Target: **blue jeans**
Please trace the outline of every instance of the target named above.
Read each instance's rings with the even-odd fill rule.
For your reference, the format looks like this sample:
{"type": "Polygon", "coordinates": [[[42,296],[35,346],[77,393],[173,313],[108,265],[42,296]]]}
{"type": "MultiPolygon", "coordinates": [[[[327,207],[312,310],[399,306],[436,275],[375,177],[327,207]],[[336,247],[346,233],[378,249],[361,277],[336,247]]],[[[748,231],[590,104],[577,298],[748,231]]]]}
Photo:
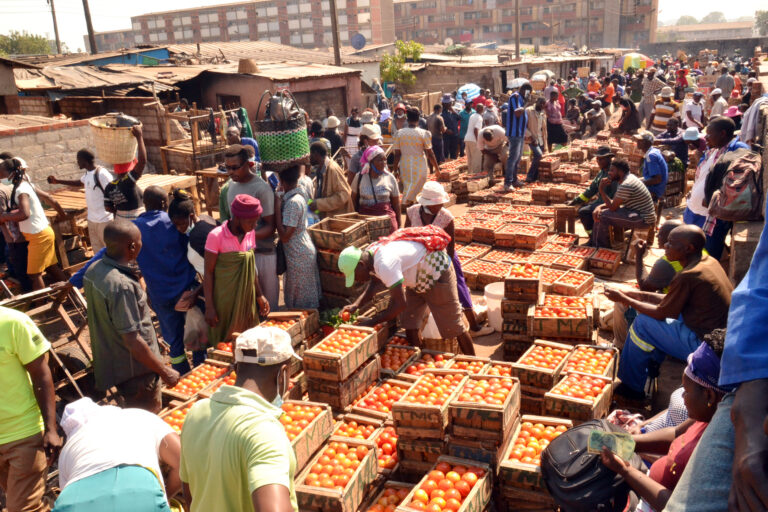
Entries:
{"type": "Polygon", "coordinates": [[[621,355],[618,376],[622,382],[631,389],[640,392],[644,390],[648,374],[648,367],[652,360],[661,363],[667,354],[683,361],[699,346],[700,342],[696,334],[685,325],[682,320],[667,319],[660,321],[639,313],[629,330],[621,355]]]}
{"type": "Polygon", "coordinates": [[[530,144],[529,146],[532,153],[532,158],[530,167],[526,177],[526,181],[529,182],[538,181],[539,164],[543,154],[541,147],[536,144],[530,144]]]}
{"type": "MultiPolygon", "coordinates": [[[[191,370],[187,360],[184,345],[184,330],[186,318],[186,313],[177,311],[175,309],[176,300],[163,302],[152,300],[150,296],[152,303],[152,309],[155,311],[164,341],[170,346],[170,355],[172,367],[183,375],[191,370]]],[[[193,364],[196,366],[202,363],[205,358],[205,350],[193,352],[193,364]]]]}
{"type": "Polygon", "coordinates": [[[736,393],[729,393],[721,400],[713,417],[699,441],[667,503],[664,512],[681,512],[685,511],[708,512],[717,512],[728,510],[728,500],[732,482],[732,469],[734,452],[735,433],[730,414],[736,393]]]}
{"type": "Polygon", "coordinates": [[[504,186],[512,186],[513,184],[518,182],[517,169],[519,162],[522,156],[524,143],[524,137],[513,137],[511,136],[508,138],[509,142],[509,153],[506,166],[504,182],[504,186]]]}
{"type": "MultiPolygon", "coordinates": [[[[725,240],[732,227],[732,222],[716,219],[716,223],[712,235],[707,235],[705,247],[709,255],[718,260],[721,258],[725,245],[725,240]]],[[[686,207],[683,213],[683,221],[687,224],[691,224],[702,227],[706,221],[706,217],[695,213],[686,207]]]]}
{"type": "Polygon", "coordinates": [[[454,135],[443,135],[442,142],[443,140],[443,151],[445,159],[456,159],[458,155],[459,145],[459,141],[458,136],[454,135]]]}

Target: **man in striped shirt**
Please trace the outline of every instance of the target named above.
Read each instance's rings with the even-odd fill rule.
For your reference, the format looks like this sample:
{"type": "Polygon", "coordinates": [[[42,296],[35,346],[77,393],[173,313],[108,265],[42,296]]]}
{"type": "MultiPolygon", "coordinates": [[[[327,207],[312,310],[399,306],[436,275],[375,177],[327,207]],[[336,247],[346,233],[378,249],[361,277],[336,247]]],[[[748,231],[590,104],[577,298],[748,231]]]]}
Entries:
{"type": "Polygon", "coordinates": [[[615,226],[623,228],[652,228],[656,222],[655,208],[650,192],[639,178],[630,173],[628,162],[621,160],[613,160],[607,178],[603,179],[599,186],[599,193],[604,203],[595,210],[594,216],[595,222],[593,234],[593,244],[598,247],[610,247],[609,231],[611,226],[615,226]],[[607,190],[613,181],[620,183],[613,198],[608,196],[607,190]]]}
{"type": "Polygon", "coordinates": [[[522,156],[526,130],[528,122],[528,116],[525,110],[525,102],[527,97],[532,89],[530,84],[523,84],[518,91],[511,94],[508,103],[508,112],[506,120],[506,133],[509,143],[509,154],[506,166],[504,182],[504,189],[508,192],[513,190],[517,186],[522,186],[517,174],[517,167],[522,156]]]}

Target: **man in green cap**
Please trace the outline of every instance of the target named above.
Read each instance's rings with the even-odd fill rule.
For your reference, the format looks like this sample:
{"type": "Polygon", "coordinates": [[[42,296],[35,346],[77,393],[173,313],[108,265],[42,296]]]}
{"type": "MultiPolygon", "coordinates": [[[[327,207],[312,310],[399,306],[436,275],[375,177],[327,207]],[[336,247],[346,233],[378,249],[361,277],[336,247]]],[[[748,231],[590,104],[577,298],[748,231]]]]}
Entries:
{"type": "Polygon", "coordinates": [[[374,244],[364,251],[351,245],[341,252],[338,262],[339,270],[345,274],[347,287],[352,287],[355,282],[367,283],[365,291],[351,304],[343,309],[353,314],[361,305],[370,301],[375,293],[385,288],[389,290],[391,299],[389,308],[367,321],[368,326],[394,319],[399,315],[409,343],[414,346],[421,346],[420,329],[430,309],[442,339],[456,338],[463,353],[469,355],[475,355],[472,339],[462,320],[462,311],[458,296],[455,272],[450,258],[444,250],[429,251],[423,243],[403,239],[374,244]]]}

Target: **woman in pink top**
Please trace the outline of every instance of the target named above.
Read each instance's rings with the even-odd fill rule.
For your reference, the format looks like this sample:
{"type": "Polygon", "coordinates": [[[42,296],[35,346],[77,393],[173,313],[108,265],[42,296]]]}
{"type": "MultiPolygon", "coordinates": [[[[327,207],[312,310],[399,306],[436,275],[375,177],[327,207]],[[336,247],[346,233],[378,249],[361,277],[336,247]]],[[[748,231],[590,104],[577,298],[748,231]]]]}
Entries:
{"type": "Polygon", "coordinates": [[[206,239],[204,263],[205,271],[203,284],[206,303],[205,317],[209,327],[209,343],[214,346],[220,342],[224,341],[234,332],[241,332],[256,325],[259,319],[256,305],[263,316],[269,314],[269,303],[262,293],[258,282],[253,249],[257,246],[254,229],[262,213],[262,208],[259,200],[246,194],[238,194],[230,205],[231,219],[211,231],[206,239]]]}

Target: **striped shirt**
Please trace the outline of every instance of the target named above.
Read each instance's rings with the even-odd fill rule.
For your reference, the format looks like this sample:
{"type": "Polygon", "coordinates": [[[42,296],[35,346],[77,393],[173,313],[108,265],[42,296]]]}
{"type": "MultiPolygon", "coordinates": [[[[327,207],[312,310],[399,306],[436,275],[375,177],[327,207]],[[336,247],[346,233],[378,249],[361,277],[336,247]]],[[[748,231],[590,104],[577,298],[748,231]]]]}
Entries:
{"type": "Polygon", "coordinates": [[[655,210],[653,201],[650,193],[641,180],[636,176],[632,174],[628,174],[618,188],[614,198],[622,198],[622,206],[627,209],[636,212],[643,217],[643,220],[648,224],[655,224],[655,210]]]}
{"type": "Polygon", "coordinates": [[[510,97],[508,103],[508,112],[506,121],[506,135],[509,137],[524,137],[527,125],[527,112],[523,111],[522,115],[518,117],[515,114],[515,110],[519,108],[524,108],[525,104],[525,101],[519,93],[513,93],[510,97]]]}
{"type": "Polygon", "coordinates": [[[667,130],[667,122],[673,117],[679,117],[679,104],[673,101],[666,103],[662,100],[657,100],[655,104],[653,124],[654,128],[663,130],[667,130]]]}

